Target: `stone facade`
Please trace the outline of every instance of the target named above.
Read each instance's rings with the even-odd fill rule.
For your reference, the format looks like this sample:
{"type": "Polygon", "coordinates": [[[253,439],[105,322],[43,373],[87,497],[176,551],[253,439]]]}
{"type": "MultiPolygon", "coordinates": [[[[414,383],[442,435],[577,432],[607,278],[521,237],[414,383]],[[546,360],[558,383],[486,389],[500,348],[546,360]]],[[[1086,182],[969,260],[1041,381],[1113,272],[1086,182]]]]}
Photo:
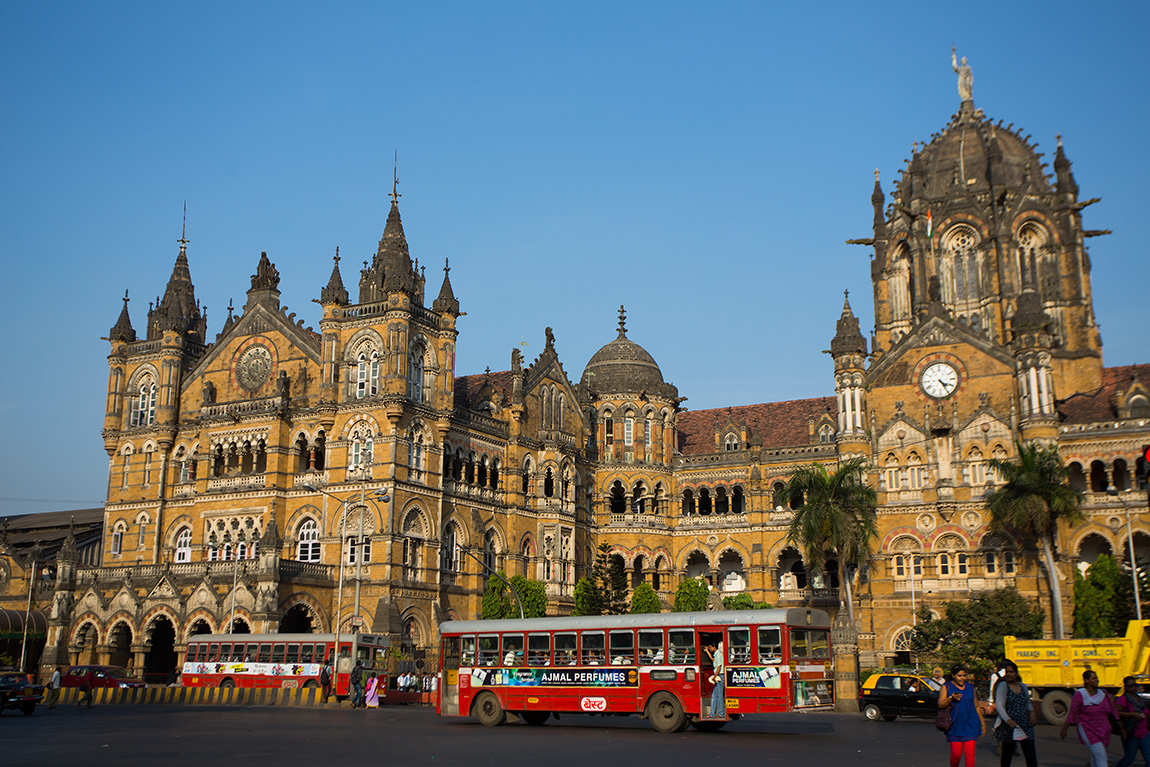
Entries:
{"type": "Polygon", "coordinates": [[[967,100],[945,128],[915,154],[888,198],[875,177],[873,235],[855,242],[871,247],[876,324],[868,344],[847,300],[831,343],[827,395],[809,399],[688,412],[649,354],[628,337],[622,309],[617,336],[594,355],[576,384],[566,374],[549,328],[543,353],[528,365],[514,349],[509,370],[459,376],[454,365],[459,311],[446,264],[438,297],[426,303],[424,271],[410,257],[395,194],[375,259],[360,274],[358,300],[351,302],[336,255],[330,281],[321,291],[318,333],[279,304],[279,272],[264,254],[241,313],[230,313],[213,342],[194,294],[185,237],[167,288],[138,339],[126,305],[111,332],[104,437],[110,468],[100,567],[60,561],[44,664],[91,658],[156,672],[178,660],[188,636],[202,631],[372,630],[417,650],[435,648],[440,620],[478,615],[486,564],[546,582],[554,613],[570,611],[574,586],[602,541],[622,560],[633,585],[647,580],[667,602],[682,578],[703,576],[724,594],[744,593],[779,606],[815,605],[837,613],[841,598],[834,574],[809,574],[786,534],[792,511],[772,505],[773,492],[797,466],[865,455],[879,496],[879,536],[869,570],[857,585],[859,654],[864,667],[901,657],[915,607],[1009,584],[1044,601],[1050,598],[1036,552],[989,530],[985,497],[997,481],[985,462],[1013,454],[1016,439],[1058,443],[1086,494],[1087,524],[1059,531],[1059,558],[1069,616],[1073,567],[1107,550],[1125,553],[1129,508],[1139,556],[1150,554],[1150,529],[1139,448],[1150,441],[1150,364],[1105,369],[1094,315],[1088,254],[1077,186],[1060,141],[1051,178],[1029,138],[988,119],[967,100]]]}

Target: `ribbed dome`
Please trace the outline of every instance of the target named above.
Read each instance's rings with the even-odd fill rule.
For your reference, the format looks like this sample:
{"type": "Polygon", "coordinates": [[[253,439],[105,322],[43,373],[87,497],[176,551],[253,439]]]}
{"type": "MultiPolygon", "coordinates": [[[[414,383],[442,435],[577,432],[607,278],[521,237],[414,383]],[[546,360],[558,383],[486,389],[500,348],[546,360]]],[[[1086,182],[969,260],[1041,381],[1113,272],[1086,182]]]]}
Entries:
{"type": "Polygon", "coordinates": [[[626,337],[625,315],[621,306],[618,337],[598,350],[592,357],[582,375],[581,384],[596,392],[605,393],[640,393],[644,391],[657,392],[664,386],[664,380],[658,365],[649,353],[639,345],[626,337]]]}
{"type": "Polygon", "coordinates": [[[1003,127],[1001,122],[993,123],[979,110],[975,110],[970,102],[966,102],[948,125],[915,155],[898,186],[902,200],[924,197],[932,200],[953,196],[956,189],[963,189],[967,194],[985,192],[993,185],[1019,191],[1029,186],[1036,193],[1048,193],[1052,191],[1044,170],[1041,156],[1029,141],[1029,136],[1023,136],[1011,125],[1003,127]]]}

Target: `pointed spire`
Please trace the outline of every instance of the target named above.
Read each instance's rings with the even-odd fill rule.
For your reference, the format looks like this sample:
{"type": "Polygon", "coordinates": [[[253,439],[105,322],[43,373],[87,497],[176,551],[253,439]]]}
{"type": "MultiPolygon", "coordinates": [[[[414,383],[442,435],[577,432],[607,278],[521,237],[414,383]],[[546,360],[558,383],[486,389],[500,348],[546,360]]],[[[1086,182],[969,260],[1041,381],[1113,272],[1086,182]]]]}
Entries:
{"type": "Polygon", "coordinates": [[[860,331],[858,319],[854,315],[849,303],[849,291],[844,290],[844,304],[842,312],[836,326],[836,336],[832,339],[830,352],[834,358],[846,354],[867,354],[867,343],[860,331]]]}
{"type": "Polygon", "coordinates": [[[875,181],[871,199],[874,210],[874,227],[878,228],[885,224],[884,210],[885,204],[885,198],[880,181],[879,169],[877,167],[874,172],[875,181]]]}
{"type": "Polygon", "coordinates": [[[233,315],[233,301],[229,297],[229,303],[227,309],[228,314],[222,329],[221,332],[221,336],[227,334],[231,329],[235,323],[235,319],[233,315]]]}
{"type": "Polygon", "coordinates": [[[117,322],[110,331],[110,341],[117,341],[134,342],[136,339],[136,335],[131,323],[128,308],[129,299],[127,290],[125,290],[125,294],[123,298],[123,306],[117,322]]]}
{"type": "Polygon", "coordinates": [[[449,260],[445,258],[444,277],[440,292],[432,306],[433,310],[440,313],[449,313],[457,316],[460,314],[459,309],[459,301],[455,298],[449,278],[450,267],[449,260]]]}
{"type": "Polygon", "coordinates": [[[149,340],[158,338],[166,331],[173,330],[184,336],[189,336],[194,340],[202,343],[205,326],[203,315],[196,300],[187,255],[186,220],[186,202],[181,237],[177,240],[180,248],[162,299],[157,300],[154,311],[150,311],[147,334],[149,340]]]}
{"type": "Polygon", "coordinates": [[[619,309],[619,328],[618,335],[621,339],[626,337],[626,327],[625,323],[626,317],[625,307],[622,304],[619,309]]]}
{"type": "Polygon", "coordinates": [[[1061,133],[1057,137],[1057,147],[1054,165],[1057,179],[1056,188],[1059,193],[1068,195],[1076,199],[1079,193],[1079,189],[1071,169],[1071,164],[1064,151],[1061,133]]]}
{"type": "Polygon", "coordinates": [[[340,254],[338,245],[333,260],[333,269],[327,286],[321,290],[321,296],[320,300],[321,304],[333,304],[346,305],[349,301],[348,293],[344,286],[339,268],[340,254]]]}

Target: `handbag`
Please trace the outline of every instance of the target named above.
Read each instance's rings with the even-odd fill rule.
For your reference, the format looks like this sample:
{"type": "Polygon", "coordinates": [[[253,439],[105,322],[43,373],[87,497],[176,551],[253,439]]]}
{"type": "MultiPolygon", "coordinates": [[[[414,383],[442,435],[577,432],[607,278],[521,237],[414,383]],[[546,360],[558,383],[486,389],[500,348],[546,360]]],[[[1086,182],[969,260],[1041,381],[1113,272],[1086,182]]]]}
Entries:
{"type": "Polygon", "coordinates": [[[940,732],[947,733],[953,724],[951,714],[951,703],[946,706],[938,709],[936,716],[936,727],[940,732]]]}

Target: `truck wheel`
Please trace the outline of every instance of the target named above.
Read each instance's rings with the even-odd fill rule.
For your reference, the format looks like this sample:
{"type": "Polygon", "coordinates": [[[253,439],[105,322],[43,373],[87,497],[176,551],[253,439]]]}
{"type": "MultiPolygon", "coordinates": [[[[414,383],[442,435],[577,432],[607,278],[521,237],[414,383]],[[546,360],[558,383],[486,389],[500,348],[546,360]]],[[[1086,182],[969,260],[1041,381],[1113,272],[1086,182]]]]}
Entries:
{"type": "Polygon", "coordinates": [[[676,696],[666,692],[660,692],[651,698],[647,706],[647,716],[655,730],[662,733],[671,733],[681,731],[690,724],[676,696]]]}
{"type": "Polygon", "coordinates": [[[863,711],[865,718],[871,721],[878,721],[882,715],[880,708],[874,704],[868,704],[863,711]]]}
{"type": "Polygon", "coordinates": [[[495,694],[488,692],[483,692],[478,696],[473,705],[474,714],[481,724],[488,726],[497,726],[503,724],[506,720],[506,713],[495,694]]]}
{"type": "Polygon", "coordinates": [[[1063,691],[1050,691],[1042,698],[1041,705],[1043,716],[1050,723],[1057,726],[1062,725],[1066,720],[1071,703],[1071,696],[1063,691]]]}

